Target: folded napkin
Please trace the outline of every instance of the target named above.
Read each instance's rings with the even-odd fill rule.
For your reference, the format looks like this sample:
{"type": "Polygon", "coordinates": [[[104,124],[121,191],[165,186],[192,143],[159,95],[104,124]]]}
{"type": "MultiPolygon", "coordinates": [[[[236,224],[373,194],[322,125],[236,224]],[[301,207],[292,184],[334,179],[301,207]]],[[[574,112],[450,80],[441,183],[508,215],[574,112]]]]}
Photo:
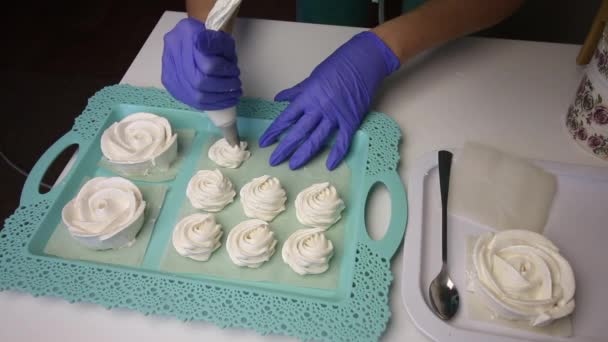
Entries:
{"type": "Polygon", "coordinates": [[[525,229],[542,234],[548,217],[556,190],[556,180],[555,176],[526,160],[500,151],[491,147],[472,142],[467,142],[462,150],[457,154],[452,167],[449,196],[449,211],[456,216],[463,217],[477,223],[497,230],[516,229],[525,229]]]}

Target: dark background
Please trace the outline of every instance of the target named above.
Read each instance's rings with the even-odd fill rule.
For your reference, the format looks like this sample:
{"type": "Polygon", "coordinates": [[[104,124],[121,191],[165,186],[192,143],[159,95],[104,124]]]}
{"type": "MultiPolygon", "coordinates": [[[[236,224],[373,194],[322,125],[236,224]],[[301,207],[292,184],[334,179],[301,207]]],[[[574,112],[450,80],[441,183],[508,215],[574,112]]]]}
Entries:
{"type": "MultiPolygon", "coordinates": [[[[135,0],[131,1],[111,0],[85,1],[34,1],[3,7],[1,60],[3,118],[1,130],[0,151],[16,165],[27,171],[50,145],[71,128],[74,119],[84,108],[88,98],[103,86],[118,83],[162,14],[166,10],[185,11],[184,0],[135,0]]],[[[528,0],[520,10],[507,20],[493,28],[476,34],[482,36],[552,42],[582,44],[600,1],[528,0]]],[[[239,16],[292,21],[296,18],[295,0],[244,0],[239,16]]],[[[9,166],[5,160],[0,159],[0,176],[2,187],[2,201],[0,207],[0,222],[16,208],[25,177],[9,166]]],[[[46,182],[52,184],[68,157],[64,156],[50,169],[46,182]]],[[[398,15],[398,1],[387,0],[387,18],[398,15]]],[[[370,14],[369,28],[375,25],[375,15],[370,14]]],[[[371,14],[375,5],[370,5],[371,14]]]]}

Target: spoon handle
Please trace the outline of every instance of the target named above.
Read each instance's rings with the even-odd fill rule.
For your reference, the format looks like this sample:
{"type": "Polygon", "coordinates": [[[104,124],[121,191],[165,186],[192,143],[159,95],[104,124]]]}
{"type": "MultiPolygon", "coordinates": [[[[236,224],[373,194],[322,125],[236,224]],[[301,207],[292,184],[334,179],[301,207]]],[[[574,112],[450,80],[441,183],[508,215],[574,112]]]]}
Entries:
{"type": "Polygon", "coordinates": [[[442,259],[443,263],[447,263],[447,218],[448,196],[449,185],[451,165],[452,161],[452,153],[448,151],[443,150],[438,153],[439,174],[440,180],[441,203],[442,209],[442,259]]]}

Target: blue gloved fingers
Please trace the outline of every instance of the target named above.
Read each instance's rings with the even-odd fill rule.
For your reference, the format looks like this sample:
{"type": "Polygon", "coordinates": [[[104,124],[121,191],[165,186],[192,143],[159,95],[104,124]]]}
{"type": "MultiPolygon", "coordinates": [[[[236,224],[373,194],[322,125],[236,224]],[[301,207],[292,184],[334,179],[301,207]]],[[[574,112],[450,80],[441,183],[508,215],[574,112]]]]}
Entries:
{"type": "Polygon", "coordinates": [[[301,93],[303,86],[304,81],[303,81],[290,88],[286,89],[283,90],[276,95],[274,100],[277,101],[287,101],[291,102],[301,93]]]}
{"type": "Polygon", "coordinates": [[[178,65],[178,59],[181,57],[174,51],[177,44],[181,47],[180,37],[178,28],[180,24],[178,24],[175,29],[165,34],[163,39],[164,41],[162,59],[162,63],[161,78],[166,78],[167,82],[163,81],[163,85],[169,90],[170,87],[175,87],[176,85],[178,65]]]}
{"type": "Polygon", "coordinates": [[[195,53],[194,47],[186,41],[180,41],[176,47],[174,47],[175,63],[175,71],[177,75],[177,79],[183,86],[181,90],[192,94],[195,93],[198,85],[198,81],[202,76],[195,65],[193,57],[195,53]]]}
{"type": "Polygon", "coordinates": [[[221,93],[226,92],[232,92],[236,91],[241,90],[241,80],[237,77],[218,77],[200,74],[193,79],[191,86],[197,90],[201,92],[221,93]]]}
{"type": "MultiPolygon", "coordinates": [[[[163,49],[163,53],[161,61],[162,65],[161,76],[161,81],[164,87],[171,93],[170,87],[172,87],[175,82],[176,75],[174,71],[176,67],[175,68],[175,63],[174,58],[169,49],[167,45],[165,44],[163,49]]],[[[165,35],[165,40],[167,39],[165,35]]]]}
{"type": "Polygon", "coordinates": [[[288,133],[281,141],[272,154],[269,161],[271,166],[275,166],[281,163],[290,157],[292,154],[318,125],[322,118],[322,114],[313,112],[314,113],[306,113],[302,115],[296,124],[292,126],[288,133]]]}
{"type": "Polygon", "coordinates": [[[234,38],[229,34],[223,31],[203,30],[196,38],[195,48],[204,55],[219,55],[235,63],[237,62],[237,58],[234,38]]]}
{"type": "MultiPolygon", "coordinates": [[[[179,101],[187,104],[193,107],[195,103],[195,99],[191,97],[189,92],[183,92],[184,86],[183,81],[180,79],[175,71],[176,69],[176,64],[173,56],[170,52],[164,51],[162,59],[162,66],[161,81],[163,85],[170,94],[179,101]]],[[[165,45],[165,51],[167,48],[165,45]]],[[[187,87],[190,85],[184,85],[187,87]]]]}
{"type": "Polygon", "coordinates": [[[330,171],[335,169],[342,161],[346,156],[350,147],[355,132],[351,129],[345,127],[341,127],[334,144],[331,150],[326,162],[326,166],[330,171]]]}
{"type": "MultiPolygon", "coordinates": [[[[334,131],[338,131],[336,142],[332,148],[326,162],[327,169],[333,170],[341,163],[347,154],[354,135],[368,111],[373,96],[383,79],[399,68],[399,60],[392,50],[374,32],[368,31],[355,36],[339,48],[315,68],[304,82],[281,92],[275,97],[275,101],[288,101],[296,103],[308,113],[312,109],[323,114],[322,123],[311,133],[309,139],[298,140],[291,137],[284,139],[274,153],[271,164],[275,164],[291,153],[290,168],[299,168],[320,151],[322,145],[334,131]],[[331,125],[327,126],[326,119],[331,125]]],[[[262,137],[260,145],[264,146],[275,142],[279,135],[292,125],[297,116],[274,125],[262,137]]],[[[298,131],[295,125],[290,132],[298,131]]],[[[300,120],[309,115],[305,114],[300,120]]],[[[277,120],[282,121],[280,116],[277,120]]]]}
{"type": "Polygon", "coordinates": [[[205,30],[205,25],[201,21],[191,18],[186,18],[179,21],[174,28],[165,35],[170,39],[179,40],[180,37],[187,36],[191,36],[192,34],[200,32],[201,30],[205,30]]]}
{"type": "Polygon", "coordinates": [[[303,142],[290,159],[289,164],[290,169],[294,170],[298,169],[310,161],[322,148],[336,127],[331,121],[325,118],[319,123],[316,129],[312,132],[307,140],[303,142]]]}
{"type": "Polygon", "coordinates": [[[202,110],[216,110],[236,105],[242,93],[234,39],[228,33],[206,30],[205,25],[196,19],[189,18],[180,21],[173,29],[164,36],[164,41],[161,79],[166,89],[176,99],[192,107],[202,110]]]}
{"type": "Polygon", "coordinates": [[[301,107],[300,102],[296,101],[289,104],[285,110],[276,118],[259,139],[259,146],[263,148],[269,146],[273,144],[277,141],[279,136],[287,129],[292,125],[302,116],[303,112],[303,107],[301,107]]]}
{"type": "Polygon", "coordinates": [[[238,102],[239,97],[242,95],[242,89],[237,90],[217,93],[211,92],[204,92],[196,93],[196,108],[201,109],[208,110],[212,110],[223,109],[235,106],[238,102]]]}
{"type": "Polygon", "coordinates": [[[195,98],[185,103],[200,109],[212,109],[220,107],[228,102],[231,106],[235,105],[242,93],[241,88],[241,83],[238,77],[234,78],[210,78],[205,75],[197,68],[197,64],[192,61],[193,57],[199,53],[194,51],[192,45],[186,43],[182,43],[179,56],[182,61],[176,61],[176,72],[180,75],[187,75],[187,77],[178,77],[177,81],[181,86],[181,90],[188,90],[183,93],[191,94],[195,98]]]}
{"type": "Polygon", "coordinates": [[[206,75],[210,76],[225,77],[237,77],[240,75],[240,71],[236,62],[230,60],[222,56],[216,55],[206,55],[199,52],[195,50],[194,59],[194,63],[199,72],[206,75]]]}

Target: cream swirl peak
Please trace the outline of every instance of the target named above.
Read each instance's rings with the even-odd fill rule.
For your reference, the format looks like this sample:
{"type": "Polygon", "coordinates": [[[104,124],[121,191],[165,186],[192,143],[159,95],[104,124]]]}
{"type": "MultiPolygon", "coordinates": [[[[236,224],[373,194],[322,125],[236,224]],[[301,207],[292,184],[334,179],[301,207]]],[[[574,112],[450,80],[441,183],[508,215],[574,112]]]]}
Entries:
{"type": "Polygon", "coordinates": [[[319,274],[325,272],[329,267],[329,262],[333,254],[333,245],[331,241],[327,239],[324,233],[324,229],[318,228],[300,229],[294,232],[285,242],[282,249],[282,257],[284,262],[290,266],[293,271],[301,275],[312,274],[319,274]]]}
{"type": "Polygon", "coordinates": [[[186,194],[191,204],[194,208],[201,209],[210,212],[219,212],[227,205],[232,202],[236,194],[232,183],[229,178],[223,175],[218,169],[213,171],[209,170],[200,170],[191,178],[187,186],[186,194]]]}
{"type": "Polygon", "coordinates": [[[144,211],[146,204],[139,189],[132,182],[120,177],[97,177],[86,182],[75,197],[62,209],[62,220],[67,227],[71,235],[77,240],[92,249],[111,249],[131,245],[144,222],[144,211]]]}
{"type": "Polygon", "coordinates": [[[326,182],[315,184],[301,191],[297,196],[295,201],[296,215],[300,223],[307,226],[312,227],[327,229],[341,219],[341,213],[345,208],[343,200],[339,196],[335,187],[326,182]]]}
{"type": "Polygon", "coordinates": [[[217,224],[213,214],[206,214],[196,213],[185,217],[175,226],[172,236],[172,242],[175,249],[180,255],[199,261],[207,261],[213,252],[218,249],[221,245],[220,239],[223,234],[221,225],[217,224]]]}
{"type": "Polygon", "coordinates": [[[168,165],[157,165],[162,168],[168,168],[175,158],[177,154],[177,135],[172,133],[171,127],[167,119],[151,113],[140,112],[129,115],[122,120],[113,124],[105,130],[101,138],[101,149],[103,154],[110,162],[117,163],[135,163],[152,161],[153,165],[157,158],[161,162],[168,165]],[[170,154],[171,158],[158,158],[165,154],[170,154]]]}
{"type": "Polygon", "coordinates": [[[261,177],[255,178],[244,186],[240,192],[241,201],[245,215],[251,218],[255,218],[270,222],[279,214],[286,209],[285,204],[287,199],[285,190],[282,187],[279,180],[275,177],[265,175],[261,177]]]}
{"type": "Polygon", "coordinates": [[[239,146],[229,146],[231,145],[223,138],[215,142],[208,150],[208,157],[219,166],[229,168],[237,168],[252,155],[247,149],[247,142],[241,141],[239,146]]]}
{"type": "Polygon", "coordinates": [[[252,268],[257,268],[270,259],[275,252],[277,241],[267,222],[256,219],[250,219],[242,222],[235,226],[229,233],[227,239],[226,246],[230,259],[238,266],[242,266],[252,268]]]}
{"type": "Polygon", "coordinates": [[[472,277],[474,288],[490,309],[498,316],[506,319],[528,321],[533,326],[542,326],[570,314],[574,309],[575,278],[570,265],[559,253],[558,248],[542,235],[526,230],[507,230],[496,233],[486,233],[477,238],[472,255],[474,270],[472,277]]]}

